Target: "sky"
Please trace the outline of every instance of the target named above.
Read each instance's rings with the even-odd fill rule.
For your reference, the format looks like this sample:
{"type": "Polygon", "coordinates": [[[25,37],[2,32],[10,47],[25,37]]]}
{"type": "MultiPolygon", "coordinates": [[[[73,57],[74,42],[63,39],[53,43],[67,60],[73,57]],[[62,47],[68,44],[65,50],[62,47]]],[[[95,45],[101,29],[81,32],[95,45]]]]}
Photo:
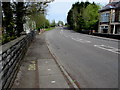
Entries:
{"type": "MultiPolygon", "coordinates": [[[[59,21],[63,21],[65,24],[67,21],[66,17],[67,19],[67,14],[71,8],[73,6],[71,5],[78,1],[81,2],[81,1],[85,2],[86,0],[55,0],[54,2],[50,3],[47,9],[47,15],[46,16],[48,20],[50,20],[51,23],[54,19],[56,23],[59,21]]],[[[109,0],[87,0],[88,1],[92,3],[93,2],[98,3],[103,6],[107,4],[108,2],[109,4],[109,0]]]]}

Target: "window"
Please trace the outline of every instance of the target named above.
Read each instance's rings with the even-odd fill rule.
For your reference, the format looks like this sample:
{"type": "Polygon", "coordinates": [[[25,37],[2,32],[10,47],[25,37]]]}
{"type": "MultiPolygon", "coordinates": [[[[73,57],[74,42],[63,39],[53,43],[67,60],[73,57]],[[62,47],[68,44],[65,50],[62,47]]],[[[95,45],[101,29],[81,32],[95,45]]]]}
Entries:
{"type": "Polygon", "coordinates": [[[116,21],[115,20],[115,11],[112,15],[112,22],[116,21]]]}
{"type": "Polygon", "coordinates": [[[119,13],[118,17],[119,15],[119,23],[120,21],[120,10],[119,13]]]}
{"type": "Polygon", "coordinates": [[[101,17],[100,21],[103,22],[109,22],[109,18],[110,14],[108,13],[103,13],[102,15],[101,13],[101,17]]]}
{"type": "Polygon", "coordinates": [[[105,29],[108,29],[108,26],[105,26],[105,29]]]}
{"type": "Polygon", "coordinates": [[[108,29],[108,26],[101,26],[101,29],[108,29]]]}

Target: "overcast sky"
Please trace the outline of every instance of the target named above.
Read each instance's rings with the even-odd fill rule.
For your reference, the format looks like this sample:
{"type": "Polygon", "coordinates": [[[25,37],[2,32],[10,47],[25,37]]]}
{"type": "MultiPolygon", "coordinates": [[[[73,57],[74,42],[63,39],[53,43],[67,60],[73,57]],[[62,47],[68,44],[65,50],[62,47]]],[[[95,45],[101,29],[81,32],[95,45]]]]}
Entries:
{"type": "MultiPolygon", "coordinates": [[[[80,2],[83,1],[85,2],[86,0],[55,0],[54,2],[50,3],[48,7],[47,18],[48,19],[51,21],[54,20],[57,22],[61,20],[61,21],[66,22],[68,22],[66,20],[67,14],[70,9],[72,6],[72,4],[78,1],[80,2]]],[[[104,6],[105,5],[110,1],[108,0],[87,0],[87,1],[92,2],[98,3],[104,6]]]]}

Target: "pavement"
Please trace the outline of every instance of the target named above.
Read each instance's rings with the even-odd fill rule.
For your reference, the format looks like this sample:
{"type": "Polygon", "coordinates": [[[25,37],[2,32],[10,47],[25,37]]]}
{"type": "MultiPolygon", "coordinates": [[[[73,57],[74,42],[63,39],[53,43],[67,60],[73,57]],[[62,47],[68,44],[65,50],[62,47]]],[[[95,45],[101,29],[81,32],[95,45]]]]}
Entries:
{"type": "Polygon", "coordinates": [[[70,88],[69,82],[68,81],[64,75],[61,71],[58,65],[55,60],[55,59],[50,52],[47,46],[45,39],[45,34],[43,33],[44,34],[37,35],[35,39],[32,43],[28,49],[28,50],[21,64],[21,66],[14,83],[12,88],[70,88]]]}

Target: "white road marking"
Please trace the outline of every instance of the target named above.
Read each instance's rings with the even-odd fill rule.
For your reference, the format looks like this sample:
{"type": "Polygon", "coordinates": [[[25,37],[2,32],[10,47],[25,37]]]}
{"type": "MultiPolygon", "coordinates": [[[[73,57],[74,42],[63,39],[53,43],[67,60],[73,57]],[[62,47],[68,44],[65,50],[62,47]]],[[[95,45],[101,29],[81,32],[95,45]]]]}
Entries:
{"type": "Polygon", "coordinates": [[[61,34],[62,34],[61,30],[60,33],[61,34]]]}
{"type": "Polygon", "coordinates": [[[47,61],[44,63],[49,63],[47,61]]]}
{"type": "Polygon", "coordinates": [[[72,38],[73,40],[83,43],[91,43],[91,41],[83,40],[84,39],[80,39],[76,38],[78,39],[72,38]]]}
{"type": "Polygon", "coordinates": [[[102,45],[101,46],[110,48],[115,50],[119,50],[115,48],[110,46],[102,45]]]}
{"type": "Polygon", "coordinates": [[[91,43],[91,41],[87,41],[85,42],[91,43]]]}
{"type": "Polygon", "coordinates": [[[67,37],[69,36],[64,36],[67,37]]]}
{"type": "Polygon", "coordinates": [[[73,38],[71,38],[74,40],[77,40],[73,38]]]}
{"type": "Polygon", "coordinates": [[[72,36],[68,35],[72,38],[74,37],[72,36]]]}
{"type": "Polygon", "coordinates": [[[57,81],[51,81],[51,83],[55,83],[57,81]]]}
{"type": "Polygon", "coordinates": [[[48,69],[48,71],[51,71],[51,69],[48,69]]]}
{"type": "Polygon", "coordinates": [[[74,40],[82,43],[91,43],[91,41],[89,41],[77,38],[72,38],[74,37],[70,35],[68,36],[64,34],[63,33],[63,29],[62,31],[61,29],[60,34],[64,35],[65,37],[69,37],[74,40]]]}
{"type": "Polygon", "coordinates": [[[112,47],[104,45],[93,45],[96,47],[109,51],[115,53],[120,54],[119,52],[116,51],[119,51],[119,49],[112,47]],[[105,49],[105,47],[106,47],[106,48],[105,49]]]}
{"type": "Polygon", "coordinates": [[[78,40],[82,40],[84,39],[80,39],[78,40]]]}

